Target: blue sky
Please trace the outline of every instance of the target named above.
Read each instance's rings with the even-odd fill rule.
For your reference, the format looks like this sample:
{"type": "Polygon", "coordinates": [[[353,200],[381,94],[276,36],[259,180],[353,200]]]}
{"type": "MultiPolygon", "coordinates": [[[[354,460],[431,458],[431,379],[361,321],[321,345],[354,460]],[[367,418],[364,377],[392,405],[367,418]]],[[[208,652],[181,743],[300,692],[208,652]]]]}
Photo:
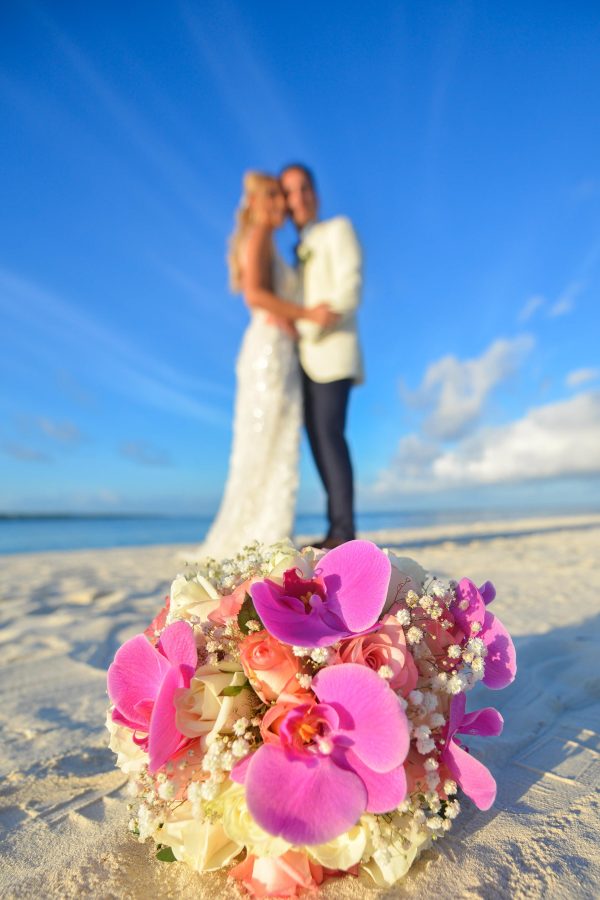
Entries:
{"type": "MultiPolygon", "coordinates": [[[[368,383],[353,393],[350,428],[362,509],[505,503],[600,505],[600,117],[600,20],[596,3],[387,2],[365,3],[181,2],[76,4],[5,2],[0,9],[0,115],[3,123],[0,230],[0,510],[135,510],[212,513],[227,470],[236,355],[248,316],[240,299],[227,294],[224,249],[245,168],[276,170],[289,159],[306,160],[317,172],[324,215],[350,215],[365,245],[366,285],[361,320],[368,383]]],[[[299,509],[319,510],[323,499],[305,446],[299,509]]],[[[288,254],[293,234],[281,233],[281,249],[288,254]]]]}

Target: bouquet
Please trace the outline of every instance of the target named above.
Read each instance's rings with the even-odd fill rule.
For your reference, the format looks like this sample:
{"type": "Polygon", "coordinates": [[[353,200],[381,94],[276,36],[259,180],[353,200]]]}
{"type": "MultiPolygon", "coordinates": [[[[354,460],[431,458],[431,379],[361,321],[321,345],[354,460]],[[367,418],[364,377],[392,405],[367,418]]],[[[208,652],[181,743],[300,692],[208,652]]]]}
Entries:
{"type": "Polygon", "coordinates": [[[466,711],[467,694],[479,680],[494,691],[510,684],[516,673],[515,651],[509,633],[488,608],[496,593],[489,581],[479,588],[468,579],[446,583],[427,575],[417,562],[357,539],[326,553],[310,548],[251,545],[230,561],[205,560],[175,578],[167,603],[146,632],[130,639],[118,650],[108,673],[110,747],[117,753],[117,764],[132,779],[131,830],[141,841],[154,840],[159,860],[184,862],[201,873],[229,866],[229,875],[253,896],[293,896],[335,875],[363,873],[380,886],[389,886],[404,876],[420,853],[451,829],[464,795],[485,811],[495,802],[496,784],[490,772],[465,747],[465,735],[500,735],[504,720],[494,708],[466,711]]]}

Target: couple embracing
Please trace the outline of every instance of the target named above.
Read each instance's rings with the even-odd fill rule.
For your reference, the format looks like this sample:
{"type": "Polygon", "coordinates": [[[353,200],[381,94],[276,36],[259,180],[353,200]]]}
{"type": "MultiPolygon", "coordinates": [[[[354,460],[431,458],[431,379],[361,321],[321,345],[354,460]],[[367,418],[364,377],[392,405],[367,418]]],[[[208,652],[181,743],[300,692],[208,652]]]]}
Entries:
{"type": "Polygon", "coordinates": [[[228,258],[231,289],[242,294],[252,314],[236,364],[237,390],[229,474],[220,509],[200,551],[202,556],[221,558],[234,556],[243,546],[256,540],[269,544],[291,537],[299,475],[299,443],[303,419],[315,463],[327,495],[328,532],[320,546],[329,549],[354,537],[353,480],[351,460],[344,433],[350,388],[362,380],[362,365],[356,325],[356,311],[360,301],[362,257],[359,243],[349,220],[341,216],[320,222],[315,177],[305,165],[291,164],[278,177],[256,172],[246,173],[228,258]],[[273,233],[284,224],[289,214],[297,230],[296,267],[288,266],[277,252],[273,233]]]}

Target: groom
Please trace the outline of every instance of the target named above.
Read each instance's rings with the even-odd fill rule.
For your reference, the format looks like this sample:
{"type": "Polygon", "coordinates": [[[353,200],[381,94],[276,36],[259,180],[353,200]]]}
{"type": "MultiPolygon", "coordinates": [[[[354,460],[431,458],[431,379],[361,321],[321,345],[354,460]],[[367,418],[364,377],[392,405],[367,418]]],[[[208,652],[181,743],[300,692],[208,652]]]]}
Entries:
{"type": "Polygon", "coordinates": [[[362,257],[360,245],[350,221],[342,216],[323,221],[318,221],[318,199],[314,175],[305,165],[293,163],[282,169],[280,180],[290,215],[298,231],[299,241],[296,249],[301,275],[304,305],[310,308],[326,301],[340,318],[327,330],[305,320],[298,321],[300,362],[302,367],[305,424],[313,456],[327,495],[328,534],[317,546],[331,549],[355,537],[352,464],[345,436],[346,415],[351,387],[363,380],[362,362],[357,332],[356,310],[360,302],[362,275],[362,257]]]}

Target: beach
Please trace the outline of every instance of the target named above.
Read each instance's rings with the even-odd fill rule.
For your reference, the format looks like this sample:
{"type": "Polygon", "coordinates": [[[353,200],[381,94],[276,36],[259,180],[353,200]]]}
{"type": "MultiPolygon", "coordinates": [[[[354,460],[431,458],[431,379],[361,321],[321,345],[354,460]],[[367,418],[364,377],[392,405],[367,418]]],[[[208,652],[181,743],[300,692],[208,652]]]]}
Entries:
{"type": "MultiPolygon", "coordinates": [[[[462,813],[450,833],[427,851],[402,882],[385,891],[351,877],[327,883],[321,892],[325,898],[393,897],[510,898],[600,897],[600,866],[598,862],[598,788],[600,780],[600,514],[385,531],[361,535],[417,559],[433,575],[493,582],[498,592],[493,611],[514,635],[519,669],[515,684],[497,694],[478,686],[469,699],[469,707],[496,705],[506,720],[502,736],[472,742],[479,756],[499,782],[497,802],[489,812],[480,812],[465,799],[462,813]]],[[[107,705],[106,670],[121,643],[144,628],[159,609],[189,547],[159,546],[3,555],[0,616],[1,631],[0,726],[2,737],[0,805],[0,893],[1,897],[192,898],[232,898],[240,895],[223,873],[202,877],[181,865],[156,862],[151,844],[142,845],[127,833],[128,814],[124,775],[115,767],[104,726],[107,705]]]]}

